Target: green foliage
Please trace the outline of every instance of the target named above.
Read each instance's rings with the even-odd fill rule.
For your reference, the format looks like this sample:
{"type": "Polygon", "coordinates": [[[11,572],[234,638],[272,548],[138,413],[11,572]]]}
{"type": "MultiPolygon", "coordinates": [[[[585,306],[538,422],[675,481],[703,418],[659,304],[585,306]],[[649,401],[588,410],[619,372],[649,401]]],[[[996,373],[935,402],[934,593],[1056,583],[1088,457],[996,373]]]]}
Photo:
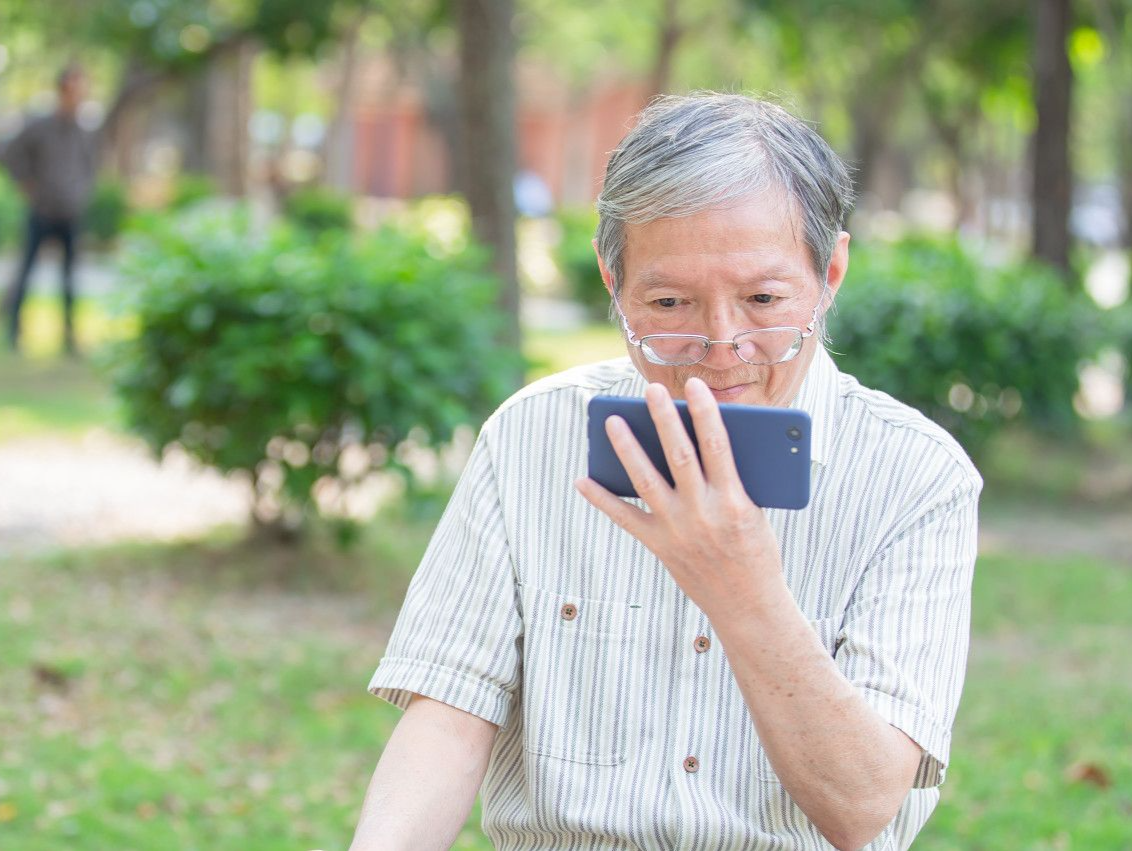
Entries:
{"type": "Polygon", "coordinates": [[[183,173],[178,175],[174,183],[168,206],[172,210],[182,210],[204,200],[214,197],[219,193],[215,180],[208,175],[195,173],[183,173]]]}
{"type": "Polygon", "coordinates": [[[849,274],[838,296],[836,314],[829,321],[834,348],[844,369],[862,381],[914,406],[949,430],[975,457],[1005,421],[1018,418],[1038,428],[1062,432],[1070,430],[1078,423],[1072,400],[1078,389],[1078,367],[1097,353],[1112,335],[1104,316],[1091,300],[1068,287],[1063,279],[1042,265],[1023,263],[993,267],[972,256],[954,241],[910,238],[893,245],[875,244],[853,250],[849,274]]]}
{"type": "Polygon", "coordinates": [[[254,232],[242,212],[219,213],[199,208],[173,220],[154,220],[129,248],[122,271],[139,331],[136,336],[113,347],[111,373],[129,425],[157,451],[177,442],[200,461],[224,471],[245,471],[256,480],[257,517],[293,523],[316,509],[311,490],[319,482],[340,491],[377,469],[394,469],[413,479],[394,450],[410,437],[415,444],[434,447],[450,439],[457,424],[475,422],[504,395],[517,358],[496,345],[497,316],[492,309],[496,285],[485,271],[483,252],[471,249],[444,254],[429,250],[418,236],[388,226],[356,243],[337,233],[313,240],[281,225],[264,234],[254,232]]]}
{"type": "Polygon", "coordinates": [[[4,170],[0,169],[0,249],[20,245],[22,240],[25,229],[26,205],[23,197],[18,188],[4,170]]]}
{"type": "Polygon", "coordinates": [[[554,256],[568,287],[571,297],[583,305],[596,317],[605,317],[608,312],[610,300],[603,283],[592,243],[598,224],[597,212],[590,207],[560,210],[555,217],[562,233],[554,256]]]}
{"type": "Polygon", "coordinates": [[[353,225],[353,202],[350,196],[325,187],[311,186],[298,189],[288,195],[284,205],[284,215],[302,229],[317,233],[334,230],[349,231],[353,225]]]}
{"type": "Polygon", "coordinates": [[[121,233],[129,211],[126,187],[121,181],[102,179],[96,185],[86,213],[86,230],[100,244],[105,245],[111,243],[121,233]]]}

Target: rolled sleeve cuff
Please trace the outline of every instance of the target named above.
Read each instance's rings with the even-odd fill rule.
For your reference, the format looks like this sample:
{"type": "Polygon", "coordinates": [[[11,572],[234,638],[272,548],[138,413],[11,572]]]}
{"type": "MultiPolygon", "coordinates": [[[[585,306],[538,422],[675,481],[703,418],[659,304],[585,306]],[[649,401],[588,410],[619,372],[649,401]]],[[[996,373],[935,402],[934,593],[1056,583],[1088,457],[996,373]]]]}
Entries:
{"type": "Polygon", "coordinates": [[[889,694],[864,687],[860,691],[868,704],[890,724],[908,735],[923,751],[912,788],[930,788],[940,785],[945,778],[950,746],[950,732],[935,722],[921,709],[898,699],[889,694]]]}
{"type": "Polygon", "coordinates": [[[402,709],[407,708],[412,697],[416,694],[436,700],[481,718],[500,727],[504,727],[511,713],[513,697],[508,691],[463,672],[437,664],[408,658],[393,658],[385,657],[379,664],[368,686],[368,691],[402,709]]]}

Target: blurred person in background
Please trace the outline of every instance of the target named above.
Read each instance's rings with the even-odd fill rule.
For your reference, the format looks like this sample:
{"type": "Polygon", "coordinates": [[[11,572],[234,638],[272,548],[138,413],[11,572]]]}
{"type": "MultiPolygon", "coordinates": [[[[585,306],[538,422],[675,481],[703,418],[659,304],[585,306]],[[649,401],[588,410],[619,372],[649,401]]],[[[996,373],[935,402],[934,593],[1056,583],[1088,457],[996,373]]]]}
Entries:
{"type": "Polygon", "coordinates": [[[96,171],[97,155],[93,135],[78,125],[77,112],[87,93],[87,78],[82,68],[72,63],[57,75],[57,105],[53,114],[31,121],[0,154],[0,159],[26,197],[28,208],[26,235],[22,258],[4,300],[9,346],[18,352],[20,339],[20,314],[39,249],[45,241],[58,240],[62,250],[62,295],[64,318],[64,348],[69,355],[77,355],[73,318],[75,295],[73,274],[82,219],[89,201],[96,171]]]}

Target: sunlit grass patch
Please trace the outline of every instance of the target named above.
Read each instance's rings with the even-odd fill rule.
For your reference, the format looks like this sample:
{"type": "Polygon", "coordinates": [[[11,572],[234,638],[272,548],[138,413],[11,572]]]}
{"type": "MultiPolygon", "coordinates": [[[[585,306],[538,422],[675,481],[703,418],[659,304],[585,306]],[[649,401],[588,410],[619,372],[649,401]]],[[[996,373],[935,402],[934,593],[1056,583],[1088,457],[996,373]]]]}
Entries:
{"type": "Polygon", "coordinates": [[[613,325],[599,324],[568,331],[546,331],[528,332],[525,337],[524,350],[532,365],[528,373],[528,380],[532,380],[575,366],[623,356],[626,354],[625,344],[618,331],[613,325]]]}
{"type": "Polygon", "coordinates": [[[999,556],[979,559],[974,592],[974,636],[965,691],[954,733],[951,764],[939,807],[916,845],[916,849],[1084,848],[1122,849],[1132,847],[1132,734],[1132,660],[1126,652],[1132,638],[1132,569],[1085,559],[1042,560],[999,556]]]}

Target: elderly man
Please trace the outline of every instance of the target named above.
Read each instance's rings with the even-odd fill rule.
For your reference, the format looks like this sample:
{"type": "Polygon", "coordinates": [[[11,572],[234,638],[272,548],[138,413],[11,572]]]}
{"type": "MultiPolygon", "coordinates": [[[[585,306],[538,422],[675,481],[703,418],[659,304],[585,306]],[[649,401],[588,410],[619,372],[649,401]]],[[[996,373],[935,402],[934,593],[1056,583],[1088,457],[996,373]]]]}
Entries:
{"type": "Polygon", "coordinates": [[[572,370],[535,383],[513,397],[488,421],[415,579],[370,691],[407,709],[376,767],[353,848],[445,848],[455,837],[482,783],[484,829],[499,849],[730,849],[907,848],[937,803],[964,672],[980,478],[958,444],[922,415],[839,372],[822,344],[822,321],[848,268],[850,185],[844,167],[814,131],[776,106],[730,94],[661,99],[648,108],[611,158],[600,200],[596,251],[627,341],[629,358],[572,370]],[[717,402],[798,407],[812,417],[811,502],[804,511],[764,510],[749,501],[736,473],[717,402]],[[606,428],[642,499],[622,501],[586,477],[586,403],[597,395],[645,396],[673,472],[674,488],[652,466],[623,421],[611,417],[606,428]],[[700,439],[702,466],[680,423],[672,399],[686,398],[700,439]],[[743,346],[745,336],[783,327],[793,328],[777,346],[743,346]],[[677,347],[662,334],[691,335],[677,347]]]}

